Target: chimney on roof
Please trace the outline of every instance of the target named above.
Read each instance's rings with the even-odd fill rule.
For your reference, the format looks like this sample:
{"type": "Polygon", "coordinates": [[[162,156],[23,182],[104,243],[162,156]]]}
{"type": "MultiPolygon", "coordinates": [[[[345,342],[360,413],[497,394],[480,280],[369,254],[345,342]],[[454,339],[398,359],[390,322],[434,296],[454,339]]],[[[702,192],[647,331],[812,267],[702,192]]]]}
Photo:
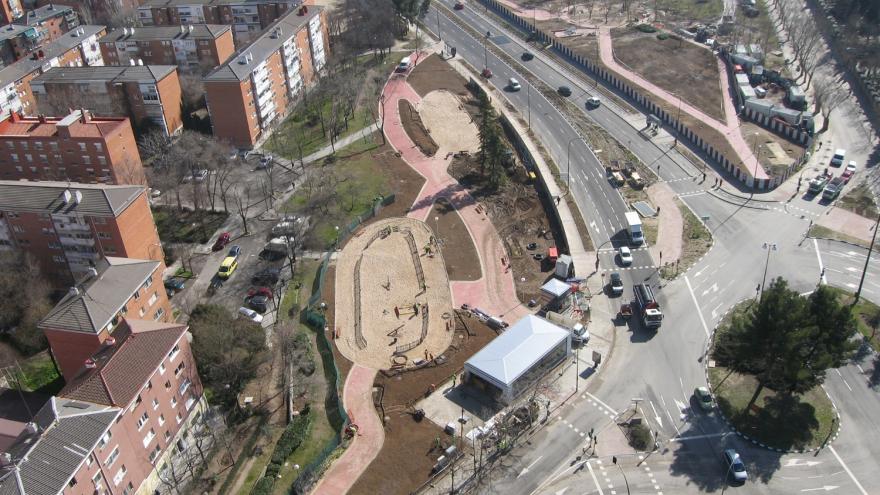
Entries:
{"type": "Polygon", "coordinates": [[[187,29],[186,30],[186,26],[182,25],[180,27],[180,32],[182,35],[186,33],[187,29]]]}
{"type": "Polygon", "coordinates": [[[90,369],[95,369],[97,365],[96,366],[96,362],[92,359],[90,358],[85,360],[84,364],[85,368],[90,369]]]}
{"type": "Polygon", "coordinates": [[[103,341],[105,342],[103,342],[105,346],[110,347],[116,344],[116,339],[113,337],[108,337],[108,338],[103,341]]]}
{"type": "Polygon", "coordinates": [[[82,200],[82,193],[80,190],[76,190],[74,194],[74,204],[80,204],[82,200]]]}
{"type": "Polygon", "coordinates": [[[80,109],[81,115],[81,120],[80,118],[81,123],[85,124],[90,122],[91,118],[88,110],[82,108],[80,109]]]}
{"type": "Polygon", "coordinates": [[[38,433],[39,429],[36,423],[32,422],[28,422],[26,425],[25,430],[28,434],[32,435],[38,433]]]}
{"type": "Polygon", "coordinates": [[[144,65],[144,61],[142,59],[138,59],[137,64],[138,66],[142,66],[144,65]]]}
{"type": "Polygon", "coordinates": [[[11,454],[7,452],[3,452],[0,456],[0,467],[3,467],[12,464],[12,456],[11,454]]]}
{"type": "Polygon", "coordinates": [[[43,114],[39,114],[38,117],[38,121],[41,123],[46,123],[47,121],[46,116],[43,114]]]}
{"type": "Polygon", "coordinates": [[[136,61],[134,59],[130,59],[129,61],[131,66],[135,66],[136,65],[136,61]]]}

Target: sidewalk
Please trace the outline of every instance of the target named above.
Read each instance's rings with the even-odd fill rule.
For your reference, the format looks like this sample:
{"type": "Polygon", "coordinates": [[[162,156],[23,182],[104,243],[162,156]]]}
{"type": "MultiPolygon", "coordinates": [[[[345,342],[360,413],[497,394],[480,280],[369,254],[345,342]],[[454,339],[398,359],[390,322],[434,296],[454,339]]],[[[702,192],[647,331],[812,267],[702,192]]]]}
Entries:
{"type": "Polygon", "coordinates": [[[659,264],[661,259],[667,262],[674,262],[681,257],[682,249],[682,235],[684,224],[682,215],[675,201],[676,194],[666,182],[660,182],[652,185],[647,189],[647,193],[654,206],[659,209],[658,217],[659,221],[657,241],[649,247],[649,251],[655,264],[659,264]],[[662,258],[659,253],[663,253],[662,258]]]}
{"type": "Polygon", "coordinates": [[[856,214],[850,211],[839,208],[832,208],[818,218],[816,224],[861,240],[869,244],[872,239],[875,220],[869,219],[856,214]]]}

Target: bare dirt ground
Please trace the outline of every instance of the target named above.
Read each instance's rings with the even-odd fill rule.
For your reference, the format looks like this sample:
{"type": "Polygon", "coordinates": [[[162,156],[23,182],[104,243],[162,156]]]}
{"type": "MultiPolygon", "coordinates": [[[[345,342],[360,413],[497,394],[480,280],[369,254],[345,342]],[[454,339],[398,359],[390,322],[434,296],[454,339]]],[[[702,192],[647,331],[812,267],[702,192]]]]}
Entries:
{"type": "Polygon", "coordinates": [[[427,94],[419,104],[418,110],[424,124],[433,140],[438,144],[440,153],[460,151],[476,152],[479,148],[478,130],[469,115],[464,109],[461,98],[446,90],[435,90],[427,94]]]}
{"type": "Polygon", "coordinates": [[[449,65],[436,54],[432,54],[427,58],[422,61],[415,67],[407,78],[408,82],[419,95],[424,98],[429,92],[437,90],[445,90],[460,96],[471,97],[470,93],[464,85],[468,82],[463,77],[449,67],[449,65]]]}
{"type": "Polygon", "coordinates": [[[380,415],[382,410],[387,417],[385,442],[381,451],[350,491],[351,494],[410,494],[428,479],[432,467],[445,448],[452,444],[453,439],[444,433],[440,427],[427,419],[417,422],[411,415],[411,404],[424,397],[430,385],[442,383],[463,366],[464,362],[495,337],[496,333],[477,320],[465,317],[462,321],[456,317],[455,335],[450,346],[442,355],[447,358],[444,364],[425,368],[390,377],[380,373],[375,383],[377,389],[376,402],[381,398],[380,415]],[[442,446],[440,450],[436,448],[438,438],[442,446]]]}
{"type": "Polygon", "coordinates": [[[433,206],[426,223],[434,232],[446,263],[446,269],[450,280],[463,281],[469,281],[478,280],[482,275],[479,257],[468,230],[458,213],[445,198],[441,198],[433,206]]]}
{"type": "Polygon", "coordinates": [[[399,104],[399,111],[403,127],[409,137],[425,156],[432,156],[438,151],[438,146],[423,123],[418,112],[409,101],[400,99],[399,104]]]}
{"type": "Polygon", "coordinates": [[[724,115],[716,57],[709,49],[684,41],[680,42],[671,38],[660,41],[655,33],[643,33],[631,28],[621,28],[612,30],[613,45],[615,58],[649,81],[666,90],[675,94],[710,116],[723,121],[724,115]]]}
{"type": "Polygon", "coordinates": [[[770,174],[775,170],[779,173],[804,154],[805,148],[789,141],[753,123],[741,120],[741,133],[748,143],[753,144],[762,167],[770,174]],[[773,152],[773,148],[784,153],[780,158],[773,152]],[[757,140],[755,135],[757,132],[757,140]]]}
{"type": "Polygon", "coordinates": [[[338,336],[337,344],[346,358],[363,365],[378,369],[390,368],[397,347],[419,340],[423,331],[423,313],[428,307],[427,334],[423,341],[412,349],[401,353],[400,362],[408,364],[431,355],[437,355],[449,345],[451,334],[446,328],[451,316],[451,293],[442,255],[438,253],[426,254],[425,247],[430,245],[433,234],[424,223],[408,218],[398,218],[377,222],[361,230],[343,248],[337,261],[336,296],[337,310],[335,326],[338,336]],[[417,268],[420,264],[424,275],[424,286],[418,281],[417,268]],[[361,327],[362,339],[358,337],[356,330],[358,323],[361,327]],[[416,248],[415,261],[411,251],[416,248]]]}

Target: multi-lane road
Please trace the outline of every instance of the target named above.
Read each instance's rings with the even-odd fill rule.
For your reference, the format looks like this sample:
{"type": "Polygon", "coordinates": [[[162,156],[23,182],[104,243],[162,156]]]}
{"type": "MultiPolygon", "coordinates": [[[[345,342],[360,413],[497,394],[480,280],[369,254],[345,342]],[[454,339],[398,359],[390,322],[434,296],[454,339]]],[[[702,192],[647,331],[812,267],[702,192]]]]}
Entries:
{"type": "MultiPolygon", "coordinates": [[[[634,269],[622,272],[627,285],[646,281],[656,286],[666,316],[660,332],[648,333],[637,327],[618,330],[614,357],[600,375],[591,379],[586,394],[565,406],[551,424],[506,459],[482,492],[513,494],[550,493],[626,493],[624,477],[642,493],[684,493],[726,489],[718,454],[730,445],[740,450],[746,459],[753,479],[738,491],[749,493],[796,493],[818,491],[859,494],[880,493],[880,482],[874,475],[875,459],[880,458],[875,419],[880,416],[880,400],[871,386],[873,356],[829,373],[826,387],[842,413],[842,434],[833,444],[814,455],[784,455],[757,447],[730,433],[715,413],[699,413],[690,405],[693,387],[705,384],[703,354],[712,328],[737,301],[755,296],[767,265],[767,280],[783,275],[800,292],[810,292],[818,283],[824,267],[827,283],[850,288],[859,262],[864,263],[864,249],[833,242],[803,239],[810,221],[826,207],[813,203],[786,205],[721,195],[691,179],[702,171],[675,151],[661,148],[642,136],[623,110],[606,99],[599,108],[587,110],[583,104],[592,93],[592,81],[561,65],[489,18],[481,7],[453,11],[450,0],[437,0],[441,7],[431,7],[425,24],[475,68],[488,67],[495,75],[487,82],[503,92],[509,78],[517,78],[523,86],[522,91],[502,93],[530,121],[531,127],[562,171],[564,179],[570,173],[572,193],[596,246],[607,249],[625,242],[625,204],[619,194],[607,181],[600,163],[564,114],[528,82],[523,70],[549,87],[569,86],[575,92],[570,99],[589,117],[631,150],[643,163],[650,164],[690,208],[705,220],[715,239],[715,246],[691,271],[660,288],[654,263],[646,249],[635,251],[634,269]],[[658,431],[664,447],[637,466],[638,459],[623,458],[618,468],[602,458],[585,463],[576,461],[586,431],[613,428],[612,418],[629,405],[632,397],[643,397],[652,428],[658,431]],[[511,67],[493,52],[501,51],[516,62],[511,67]],[[519,60],[524,50],[536,54],[532,61],[519,60]],[[473,37],[458,22],[483,35],[473,37]],[[777,246],[768,259],[765,244],[777,246]]],[[[880,262],[872,262],[863,294],[873,300],[880,300],[880,262]]],[[[600,256],[601,269],[614,269],[615,261],[612,256],[600,256]]]]}

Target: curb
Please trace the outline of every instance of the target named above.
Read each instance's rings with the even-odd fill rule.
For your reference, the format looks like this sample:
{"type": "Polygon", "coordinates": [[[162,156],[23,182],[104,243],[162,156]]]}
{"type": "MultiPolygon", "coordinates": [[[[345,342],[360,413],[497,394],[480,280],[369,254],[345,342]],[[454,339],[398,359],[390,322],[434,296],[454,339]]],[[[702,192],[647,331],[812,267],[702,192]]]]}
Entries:
{"type": "Polygon", "coordinates": [[[679,197],[675,198],[685,206],[703,227],[710,233],[712,244],[706,252],[689,267],[683,271],[679,272],[674,278],[666,279],[667,283],[677,280],[683,276],[693,268],[703,261],[703,260],[714,248],[716,244],[716,241],[714,236],[709,228],[701,218],[687,203],[679,197]]]}
{"type": "MultiPolygon", "coordinates": [[[[839,435],[841,430],[841,416],[835,403],[823,385],[822,390],[831,403],[834,411],[835,416],[833,422],[836,429],[831,437],[819,446],[807,449],[782,449],[770,446],[751,437],[737,430],[724,414],[720,407],[715,406],[719,416],[728,427],[729,431],[759,447],[775,452],[788,454],[795,453],[802,454],[815,452],[821,449],[835,441],[839,435]]],[[[714,393],[709,377],[709,352],[714,341],[715,335],[721,323],[718,323],[713,329],[707,342],[706,348],[704,352],[704,366],[706,383],[710,393],[714,393]]],[[[723,320],[731,310],[748,299],[743,299],[732,306],[720,316],[719,322],[723,320]]]]}
{"type": "Polygon", "coordinates": [[[845,244],[862,249],[870,249],[866,247],[849,241],[843,240],[824,237],[814,236],[807,235],[805,238],[818,240],[822,240],[842,243],[845,244]]]}

